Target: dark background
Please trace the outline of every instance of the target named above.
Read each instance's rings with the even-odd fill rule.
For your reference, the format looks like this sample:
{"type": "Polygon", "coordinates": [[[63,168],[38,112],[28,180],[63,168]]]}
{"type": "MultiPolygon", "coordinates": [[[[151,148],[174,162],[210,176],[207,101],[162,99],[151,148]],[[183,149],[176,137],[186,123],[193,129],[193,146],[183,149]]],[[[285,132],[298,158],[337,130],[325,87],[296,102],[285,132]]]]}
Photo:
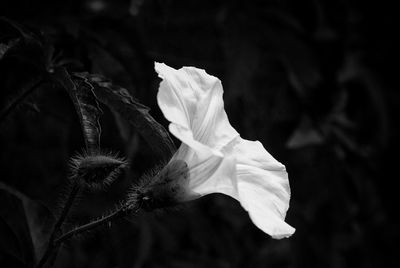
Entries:
{"type": "MultiPolygon", "coordinates": [[[[243,138],[261,141],[273,156],[287,166],[293,197],[286,221],[297,229],[293,237],[277,241],[270,238],[251,223],[246,212],[231,198],[219,195],[210,195],[178,210],[157,212],[118,222],[107,228],[85,235],[63,247],[56,262],[57,267],[350,267],[397,267],[399,242],[396,176],[391,174],[398,165],[398,133],[395,115],[400,103],[400,95],[397,88],[398,70],[394,40],[399,31],[396,25],[397,10],[387,2],[329,1],[241,1],[237,0],[213,1],[134,0],[130,1],[94,0],[80,1],[54,1],[2,0],[0,4],[0,14],[36,32],[54,46],[58,61],[64,61],[69,70],[103,74],[127,89],[142,103],[152,108],[151,114],[163,125],[168,126],[156,103],[156,94],[159,81],[153,69],[153,61],[160,61],[177,68],[194,65],[220,78],[224,87],[225,107],[231,122],[243,138]]],[[[57,211],[66,189],[69,158],[84,147],[78,119],[67,94],[55,86],[45,86],[28,97],[0,126],[0,180],[57,211]]],[[[105,193],[84,194],[68,222],[87,222],[90,218],[99,216],[121,199],[129,185],[159,161],[143,140],[117,116],[102,106],[102,147],[129,157],[131,169],[105,193]]],[[[27,49],[17,59],[0,63],[1,105],[5,104],[13,91],[28,85],[41,70],[33,63],[39,52],[27,49]]],[[[14,30],[0,28],[0,42],[6,44],[19,36],[14,30]]]]}

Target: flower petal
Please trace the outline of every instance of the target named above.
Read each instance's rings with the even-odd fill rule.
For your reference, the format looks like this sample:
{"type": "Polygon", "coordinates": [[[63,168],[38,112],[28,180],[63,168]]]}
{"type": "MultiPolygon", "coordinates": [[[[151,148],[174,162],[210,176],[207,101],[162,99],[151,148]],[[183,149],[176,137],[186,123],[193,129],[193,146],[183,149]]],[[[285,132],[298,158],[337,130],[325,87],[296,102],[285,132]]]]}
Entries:
{"type": "Polygon", "coordinates": [[[243,207],[248,211],[251,218],[255,225],[268,234],[277,239],[288,237],[294,233],[295,229],[289,225],[284,220],[289,207],[290,191],[288,176],[285,167],[271,156],[258,141],[250,141],[239,138],[234,148],[234,153],[237,162],[236,166],[239,198],[238,199],[243,207]]]}
{"type": "Polygon", "coordinates": [[[203,156],[201,151],[197,151],[184,143],[182,143],[178,150],[174,155],[170,162],[177,160],[182,160],[186,162],[189,168],[189,180],[188,189],[197,196],[202,196],[213,193],[221,193],[238,198],[238,194],[236,176],[236,159],[232,156],[221,156],[213,154],[205,157],[203,156]]]}
{"type": "Polygon", "coordinates": [[[185,144],[188,139],[188,131],[192,132],[191,139],[196,141],[216,150],[219,150],[239,135],[235,129],[231,126],[225,111],[222,97],[223,91],[221,83],[219,79],[213,76],[209,75],[203,70],[192,67],[186,67],[176,70],[162,63],[155,63],[155,69],[162,80],[157,97],[159,106],[167,119],[174,124],[172,133],[181,140],[185,139],[185,144]]]}
{"type": "Polygon", "coordinates": [[[223,92],[220,80],[213,76],[209,75],[203,70],[192,67],[186,67],[176,70],[164,64],[155,63],[155,68],[162,80],[157,97],[158,103],[164,115],[171,123],[169,127],[170,132],[183,142],[171,160],[184,160],[188,165],[190,174],[188,187],[195,193],[203,195],[217,192],[229,195],[237,199],[248,212],[255,225],[275,238],[289,237],[296,230],[284,221],[289,204],[290,196],[290,190],[287,174],[284,166],[273,158],[264,148],[261,143],[244,140],[239,135],[232,127],[225,112],[222,96],[223,92]]]}

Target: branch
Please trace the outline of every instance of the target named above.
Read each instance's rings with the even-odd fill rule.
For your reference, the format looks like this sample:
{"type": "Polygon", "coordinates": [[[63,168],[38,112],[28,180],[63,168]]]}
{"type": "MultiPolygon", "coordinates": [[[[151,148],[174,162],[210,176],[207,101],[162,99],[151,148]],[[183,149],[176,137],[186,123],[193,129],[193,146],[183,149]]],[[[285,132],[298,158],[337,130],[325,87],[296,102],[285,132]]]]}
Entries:
{"type": "Polygon", "coordinates": [[[54,245],[58,246],[65,241],[73,237],[74,236],[84,232],[87,231],[94,229],[101,226],[101,225],[105,225],[117,219],[121,218],[125,216],[133,210],[135,210],[125,205],[119,208],[115,211],[108,215],[99,219],[78,227],[62,235],[62,236],[55,240],[54,245]]]}

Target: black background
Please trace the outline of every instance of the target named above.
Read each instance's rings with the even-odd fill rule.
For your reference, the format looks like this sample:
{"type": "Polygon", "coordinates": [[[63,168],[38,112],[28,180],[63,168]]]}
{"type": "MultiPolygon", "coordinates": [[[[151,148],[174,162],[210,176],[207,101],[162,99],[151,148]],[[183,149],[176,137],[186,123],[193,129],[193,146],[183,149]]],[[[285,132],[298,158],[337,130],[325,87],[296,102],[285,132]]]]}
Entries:
{"type": "MultiPolygon", "coordinates": [[[[224,87],[225,108],[232,124],[244,138],[261,141],[271,154],[287,166],[293,197],[286,221],[297,229],[292,238],[277,241],[270,238],[252,224],[246,212],[232,198],[212,194],[175,211],[161,211],[118,222],[107,228],[85,235],[63,247],[56,262],[57,267],[339,267],[396,267],[399,235],[396,179],[398,136],[396,113],[399,105],[397,48],[394,43],[398,30],[394,4],[351,1],[241,1],[237,0],[213,1],[142,0],[124,1],[99,0],[75,1],[46,1],[2,0],[0,4],[0,14],[44,36],[53,44],[60,60],[66,60],[69,70],[103,74],[127,89],[142,103],[152,108],[151,114],[163,125],[168,126],[156,103],[156,94],[159,81],[153,69],[153,61],[164,62],[172,67],[197,66],[220,78],[224,87]]],[[[69,158],[84,147],[78,119],[67,94],[58,88],[47,86],[28,97],[0,126],[0,180],[56,211],[66,189],[69,158]]],[[[101,214],[122,198],[129,185],[159,161],[142,139],[103,106],[101,146],[130,158],[131,169],[105,193],[85,194],[72,213],[69,223],[84,222],[101,214]]],[[[28,85],[40,70],[34,63],[39,51],[24,51],[18,59],[0,63],[0,95],[2,106],[13,91],[28,85]]],[[[0,29],[0,42],[5,43],[16,37],[11,29],[0,29]]]]}

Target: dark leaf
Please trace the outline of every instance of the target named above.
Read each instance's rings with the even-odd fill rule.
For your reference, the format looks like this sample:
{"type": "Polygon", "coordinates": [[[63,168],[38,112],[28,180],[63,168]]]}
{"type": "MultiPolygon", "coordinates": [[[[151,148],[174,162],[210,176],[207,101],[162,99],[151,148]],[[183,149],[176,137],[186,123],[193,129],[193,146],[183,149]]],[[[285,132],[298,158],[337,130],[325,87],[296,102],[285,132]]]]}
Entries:
{"type": "Polygon", "coordinates": [[[36,260],[38,260],[42,255],[46,248],[48,239],[50,234],[51,228],[54,222],[54,218],[52,213],[48,208],[41,204],[25,197],[24,202],[24,206],[31,237],[34,247],[36,260]]]}
{"type": "Polygon", "coordinates": [[[319,130],[314,126],[313,125],[311,121],[308,117],[303,117],[299,125],[289,139],[287,143],[287,147],[293,149],[295,149],[307,146],[319,145],[323,143],[325,139],[325,138],[319,130]]]}
{"type": "Polygon", "coordinates": [[[14,236],[6,237],[2,236],[2,240],[4,239],[5,246],[14,244],[16,246],[13,248],[8,248],[7,254],[14,256],[20,260],[25,263],[33,263],[34,258],[33,251],[33,246],[32,241],[30,237],[29,229],[22,200],[9,191],[0,184],[0,214],[6,225],[1,227],[9,226],[6,230],[1,231],[4,232],[11,229],[13,232],[14,236]],[[16,239],[16,240],[7,241],[6,239],[16,239]]]}
{"type": "MultiPolygon", "coordinates": [[[[0,238],[1,236],[0,245],[0,255],[5,254],[14,258],[16,258],[22,261],[21,250],[18,237],[16,235],[13,230],[7,222],[1,217],[0,218],[0,238]]],[[[0,259],[1,261],[1,256],[0,259]]]]}
{"type": "Polygon", "coordinates": [[[42,85],[42,81],[46,74],[45,55],[43,48],[42,42],[36,34],[20,25],[8,19],[0,17],[0,33],[9,38],[2,38],[0,46],[0,89],[0,105],[1,109],[0,114],[0,122],[6,118],[37,89],[42,85]]]}
{"type": "Polygon", "coordinates": [[[7,252],[1,252],[0,250],[0,264],[4,267],[22,268],[31,267],[27,265],[22,261],[22,260],[15,256],[11,254],[5,253],[7,252]]]}
{"type": "Polygon", "coordinates": [[[105,48],[93,42],[87,42],[88,56],[91,62],[91,72],[103,74],[106,77],[112,77],[117,84],[122,85],[129,88],[133,88],[133,77],[130,75],[132,71],[122,64],[120,59],[115,57],[113,53],[108,49],[110,48],[105,48]]]}
{"type": "Polygon", "coordinates": [[[8,234],[5,238],[2,234],[2,243],[6,240],[7,249],[6,253],[20,259],[23,263],[31,264],[40,257],[44,250],[49,237],[54,218],[50,211],[43,205],[30,199],[21,193],[2,183],[0,183],[0,217],[4,220],[0,221],[1,233],[5,230],[8,234]]]}
{"type": "Polygon", "coordinates": [[[8,44],[7,50],[3,46],[4,53],[2,54],[0,48],[0,59],[7,56],[13,60],[17,59],[17,60],[33,66],[42,71],[45,70],[45,52],[43,46],[43,39],[41,34],[34,33],[32,30],[28,29],[22,25],[15,22],[7,18],[0,17],[0,30],[4,36],[12,36],[8,38],[4,38],[0,39],[0,42],[8,44]]]}
{"type": "Polygon", "coordinates": [[[19,39],[15,38],[17,39],[12,39],[6,43],[0,43],[0,61],[4,55],[7,51],[8,50],[15,45],[16,45],[19,40],[19,39]]]}
{"type": "Polygon", "coordinates": [[[117,23],[111,19],[107,21],[93,25],[93,27],[82,29],[83,35],[87,41],[89,56],[93,65],[91,72],[101,74],[107,77],[112,77],[114,82],[119,85],[127,88],[132,95],[143,100],[144,96],[139,94],[148,88],[149,78],[149,72],[151,73],[153,69],[153,62],[146,57],[145,52],[135,27],[130,26],[131,23],[125,24],[117,23]],[[114,62],[114,65],[107,65],[107,62],[114,62]],[[131,34],[126,35],[126,31],[131,34]]]}
{"type": "Polygon", "coordinates": [[[101,127],[99,121],[100,116],[102,115],[102,111],[99,106],[92,85],[88,82],[86,78],[74,76],[73,79],[64,68],[59,68],[56,72],[54,76],[57,81],[67,90],[73,102],[79,117],[83,132],[87,149],[91,152],[97,152],[100,147],[100,143],[101,127]]]}
{"type": "Polygon", "coordinates": [[[157,153],[162,159],[169,159],[176,150],[174,144],[165,128],[156,121],[154,119],[149,113],[149,108],[141,104],[135,100],[133,98],[126,89],[115,85],[110,81],[99,75],[91,75],[87,73],[77,73],[73,76],[80,78],[89,80],[94,87],[95,93],[99,100],[121,115],[126,120],[135,128],[148,143],[155,153],[157,153]]]}
{"type": "Polygon", "coordinates": [[[129,11],[132,16],[137,16],[139,14],[140,10],[141,7],[144,1],[145,0],[131,0],[129,11]]]}
{"type": "Polygon", "coordinates": [[[0,17],[0,21],[2,24],[6,24],[10,26],[15,30],[25,39],[34,38],[35,36],[35,34],[34,33],[15,21],[9,19],[5,17],[0,17]]]}
{"type": "Polygon", "coordinates": [[[41,87],[44,83],[44,79],[41,77],[36,77],[28,82],[19,90],[17,90],[11,94],[7,96],[5,103],[1,103],[3,108],[0,112],[0,122],[1,122],[5,119],[20,105],[25,101],[27,97],[31,95],[34,91],[41,87]]]}

